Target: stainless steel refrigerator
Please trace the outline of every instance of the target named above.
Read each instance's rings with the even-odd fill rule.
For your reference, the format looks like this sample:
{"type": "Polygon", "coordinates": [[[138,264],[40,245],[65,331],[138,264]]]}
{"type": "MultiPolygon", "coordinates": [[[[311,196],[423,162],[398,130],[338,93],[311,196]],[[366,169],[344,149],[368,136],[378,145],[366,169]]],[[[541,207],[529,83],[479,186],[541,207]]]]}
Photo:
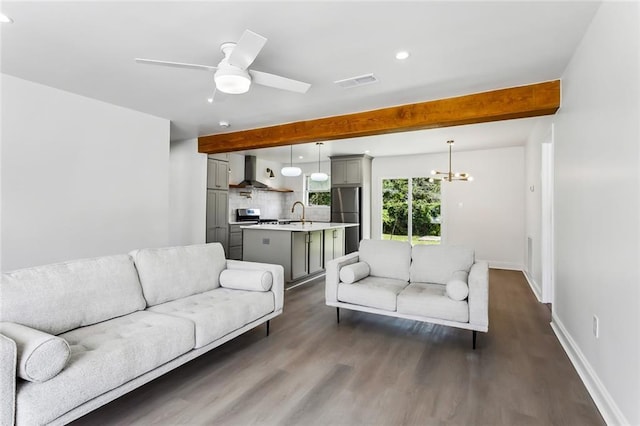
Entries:
{"type": "Polygon", "coordinates": [[[345,228],[345,254],[351,253],[358,250],[360,240],[362,239],[362,230],[360,225],[362,220],[361,191],[361,187],[342,187],[331,189],[331,221],[341,223],[357,223],[359,226],[345,228]]]}

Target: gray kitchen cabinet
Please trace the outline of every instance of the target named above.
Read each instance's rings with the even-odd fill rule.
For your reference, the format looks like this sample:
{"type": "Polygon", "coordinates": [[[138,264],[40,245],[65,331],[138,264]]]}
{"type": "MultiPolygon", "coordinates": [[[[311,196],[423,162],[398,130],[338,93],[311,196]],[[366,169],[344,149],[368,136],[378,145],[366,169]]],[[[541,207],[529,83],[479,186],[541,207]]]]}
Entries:
{"type": "Polygon", "coordinates": [[[324,266],[329,261],[344,255],[345,251],[345,243],[344,228],[338,228],[334,229],[324,230],[324,266]]]}
{"type": "Polygon", "coordinates": [[[221,190],[207,189],[206,218],[206,242],[219,242],[222,244],[226,254],[229,254],[228,237],[229,230],[228,219],[228,191],[221,190]]]}
{"type": "Polygon", "coordinates": [[[290,236],[289,247],[279,238],[286,233],[278,231],[270,231],[252,230],[243,234],[243,243],[245,248],[243,252],[243,260],[281,264],[285,270],[285,282],[291,282],[322,271],[324,267],[323,262],[323,231],[299,232],[287,232],[290,236]],[[288,260],[285,256],[287,251],[290,255],[288,260]]]}
{"type": "Polygon", "coordinates": [[[308,233],[304,232],[291,232],[291,281],[301,278],[308,275],[309,263],[309,254],[308,233]]]}
{"type": "Polygon", "coordinates": [[[207,187],[211,189],[228,190],[228,186],[229,166],[227,161],[223,161],[215,159],[210,158],[208,159],[207,178],[207,187]]]}
{"type": "Polygon", "coordinates": [[[229,230],[229,254],[228,258],[236,260],[242,260],[242,251],[243,245],[242,234],[242,230],[239,225],[230,225],[229,230]]]}
{"type": "Polygon", "coordinates": [[[292,250],[291,279],[292,281],[323,270],[323,231],[313,231],[311,232],[292,232],[292,250]]]}
{"type": "Polygon", "coordinates": [[[323,258],[323,235],[324,231],[313,231],[308,233],[308,274],[313,274],[321,271],[324,269],[323,258]]]}
{"type": "Polygon", "coordinates": [[[228,258],[231,254],[229,248],[229,226],[228,222],[229,218],[228,205],[228,174],[229,168],[226,153],[225,156],[209,156],[207,161],[207,191],[206,214],[206,242],[220,242],[223,246],[225,253],[228,258]]]}
{"type": "Polygon", "coordinates": [[[331,182],[332,186],[349,185],[362,185],[362,157],[359,158],[338,158],[340,159],[332,158],[331,161],[331,182]]]}
{"type": "Polygon", "coordinates": [[[245,227],[242,231],[243,246],[242,253],[242,260],[248,261],[278,264],[283,266],[285,283],[294,283],[319,274],[324,270],[325,239],[331,237],[331,255],[337,257],[344,252],[344,226],[332,224],[327,224],[319,229],[304,231],[300,230],[300,225],[266,225],[245,227]],[[334,234],[333,229],[339,231],[334,234]]]}

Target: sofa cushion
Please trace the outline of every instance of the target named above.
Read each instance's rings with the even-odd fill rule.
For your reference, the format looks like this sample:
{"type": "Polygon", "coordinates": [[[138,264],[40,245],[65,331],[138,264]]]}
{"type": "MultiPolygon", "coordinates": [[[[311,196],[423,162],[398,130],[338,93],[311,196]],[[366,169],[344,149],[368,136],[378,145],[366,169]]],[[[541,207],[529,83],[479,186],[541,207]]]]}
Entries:
{"type": "Polygon", "coordinates": [[[460,270],[469,271],[474,262],[474,250],[459,246],[433,245],[415,245],[412,250],[412,256],[410,280],[412,282],[446,284],[454,272],[460,270]]]}
{"type": "Polygon", "coordinates": [[[398,313],[428,317],[460,322],[469,322],[469,309],[466,301],[457,301],[450,298],[446,295],[445,285],[424,283],[411,283],[397,296],[397,309],[398,313]]]}
{"type": "Polygon", "coordinates": [[[119,386],[191,350],[194,344],[194,324],[190,321],[180,318],[144,311],[140,311],[118,318],[68,332],[60,336],[70,344],[71,356],[67,366],[57,376],[43,383],[20,382],[18,386],[16,408],[16,424],[46,424],[79,405],[119,386]]]}
{"type": "Polygon", "coordinates": [[[273,282],[273,277],[270,271],[262,270],[236,269],[224,269],[220,275],[220,285],[226,288],[251,291],[269,291],[273,282]]]}
{"type": "Polygon", "coordinates": [[[362,240],[359,247],[359,260],[367,263],[370,268],[370,275],[373,276],[409,281],[409,272],[411,261],[411,244],[407,242],[383,240],[362,240]]]}
{"type": "Polygon", "coordinates": [[[219,287],[219,275],[226,266],[225,253],[220,243],[207,244],[178,247],[143,249],[135,251],[131,253],[135,261],[147,306],[153,306],[158,304],[214,289],[219,287]]]}
{"type": "Polygon", "coordinates": [[[468,273],[465,271],[456,271],[448,281],[446,285],[446,292],[447,296],[454,300],[460,301],[466,299],[469,293],[469,290],[467,282],[468,280],[468,273]]]}
{"type": "Polygon", "coordinates": [[[15,341],[17,346],[17,375],[23,379],[34,382],[43,382],[48,380],[55,376],[65,367],[70,354],[69,344],[63,339],[19,324],[3,322],[0,325],[0,332],[15,341]]]}
{"type": "Polygon", "coordinates": [[[362,279],[370,275],[370,269],[369,265],[365,262],[358,262],[344,266],[340,269],[339,276],[341,281],[345,283],[353,283],[362,279]]]}
{"type": "Polygon", "coordinates": [[[391,311],[396,311],[396,300],[397,296],[409,283],[405,281],[395,279],[370,276],[351,284],[343,283],[338,283],[338,301],[348,303],[391,311]]]}
{"type": "Polygon", "coordinates": [[[76,328],[93,324],[145,308],[145,303],[135,267],[129,255],[117,255],[90,259],[79,260],[18,270],[2,274],[0,286],[0,321],[18,323],[51,334],[56,335],[76,328]]]}
{"type": "Polygon", "coordinates": [[[195,347],[200,348],[227,334],[236,330],[274,311],[275,307],[274,294],[270,292],[245,291],[221,288],[159,305],[149,308],[150,311],[188,319],[195,324],[195,347]]]}

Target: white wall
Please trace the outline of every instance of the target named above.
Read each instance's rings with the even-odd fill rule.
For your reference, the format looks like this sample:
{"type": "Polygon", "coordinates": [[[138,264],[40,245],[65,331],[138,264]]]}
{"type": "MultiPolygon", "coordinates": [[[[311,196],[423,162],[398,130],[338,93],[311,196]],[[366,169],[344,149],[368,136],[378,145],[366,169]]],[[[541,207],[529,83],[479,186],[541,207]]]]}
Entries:
{"type": "Polygon", "coordinates": [[[638,2],[605,2],[601,6],[562,77],[562,106],[555,119],[555,290],[555,302],[553,306],[553,325],[608,424],[640,424],[640,222],[640,165],[639,90],[640,14],[638,2]],[[592,315],[600,318],[600,337],[596,338],[592,332],[592,315]]]}
{"type": "MultiPolygon", "coordinates": [[[[476,179],[472,182],[460,182],[444,183],[442,188],[442,212],[443,222],[442,231],[443,243],[448,244],[466,245],[475,249],[476,258],[489,261],[492,267],[514,269],[522,269],[524,265],[525,217],[524,190],[525,186],[524,157],[524,146],[488,150],[456,152],[454,144],[453,163],[453,170],[469,172],[476,179]]],[[[448,162],[448,154],[434,154],[375,158],[372,167],[372,238],[381,238],[382,179],[391,178],[428,176],[431,169],[446,169],[448,162]]]]}
{"type": "Polygon", "coordinates": [[[173,246],[204,243],[206,238],[206,191],[207,169],[207,155],[198,153],[198,143],[196,138],[182,141],[175,141],[170,143],[170,175],[169,198],[169,244],[173,246]]]}
{"type": "Polygon", "coordinates": [[[168,205],[169,121],[162,119],[2,74],[2,205],[2,271],[65,260],[128,252],[135,248],[166,245],[168,241],[168,205]]]}

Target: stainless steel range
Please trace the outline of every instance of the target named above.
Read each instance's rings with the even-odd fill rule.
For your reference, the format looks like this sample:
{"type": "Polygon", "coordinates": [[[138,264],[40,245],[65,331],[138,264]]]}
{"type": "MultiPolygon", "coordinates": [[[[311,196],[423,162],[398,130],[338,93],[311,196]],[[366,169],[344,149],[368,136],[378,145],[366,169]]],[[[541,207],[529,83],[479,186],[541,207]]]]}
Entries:
{"type": "Polygon", "coordinates": [[[245,209],[236,209],[236,222],[251,222],[256,223],[277,224],[279,219],[262,218],[261,215],[260,209],[256,208],[249,208],[245,209]]]}

